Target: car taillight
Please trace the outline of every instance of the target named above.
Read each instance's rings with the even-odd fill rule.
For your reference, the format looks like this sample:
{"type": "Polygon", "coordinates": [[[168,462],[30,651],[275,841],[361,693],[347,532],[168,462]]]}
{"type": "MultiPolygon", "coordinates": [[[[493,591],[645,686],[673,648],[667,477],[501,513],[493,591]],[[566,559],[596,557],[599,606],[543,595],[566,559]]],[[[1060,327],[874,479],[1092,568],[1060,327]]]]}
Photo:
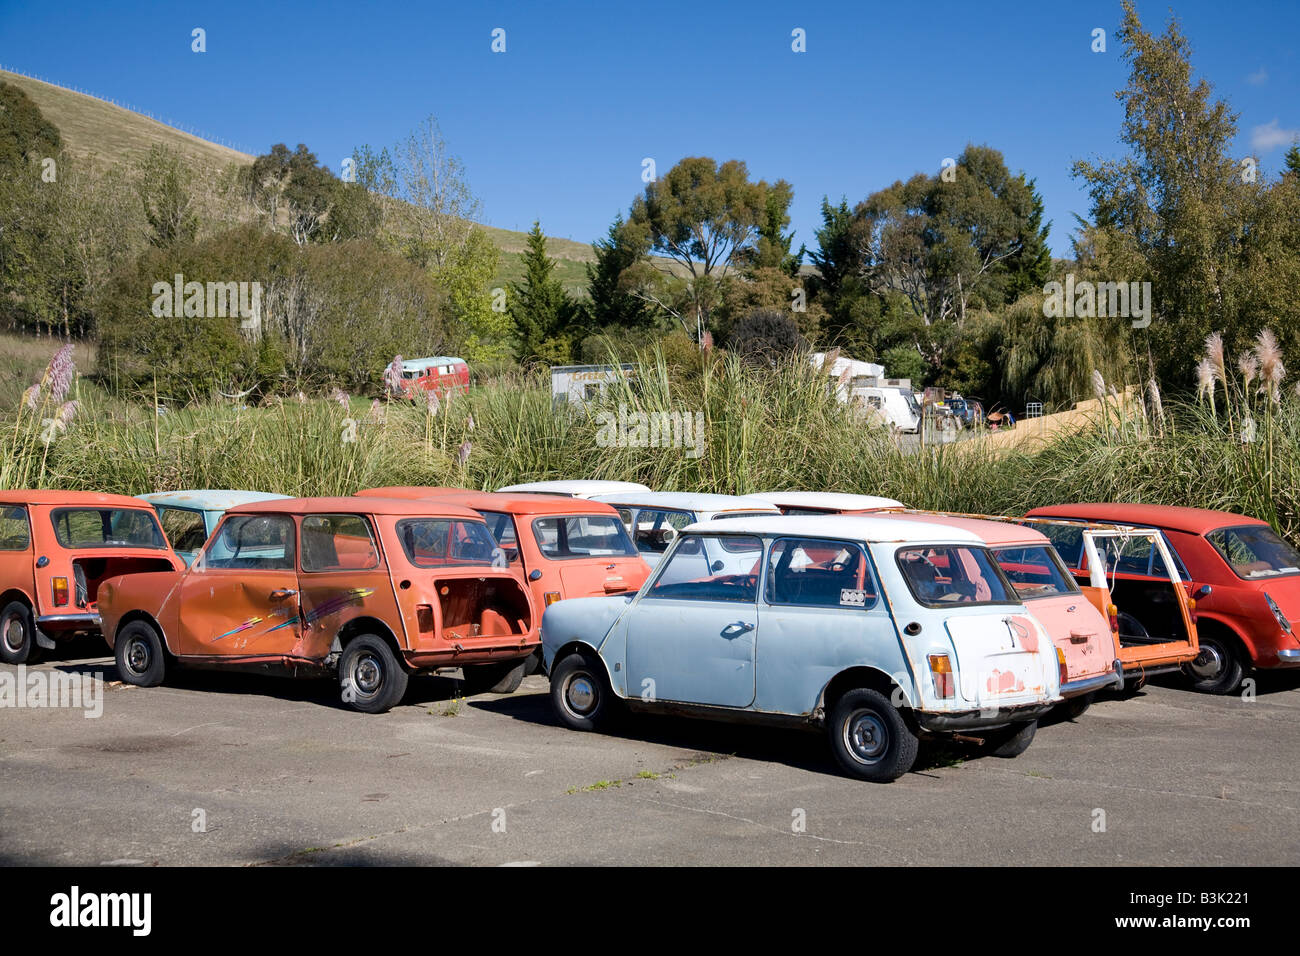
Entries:
{"type": "Polygon", "coordinates": [[[69,593],[68,578],[64,576],[52,577],[52,591],[53,601],[56,606],[60,606],[67,605],[69,600],[69,593]]]}
{"type": "Polygon", "coordinates": [[[955,694],[955,688],[950,659],[946,654],[928,655],[928,660],[932,675],[932,679],[935,693],[938,698],[943,699],[953,698],[955,694]]]}
{"type": "Polygon", "coordinates": [[[561,600],[561,593],[556,591],[544,592],[544,606],[549,606],[557,601],[561,600]]]}
{"type": "Polygon", "coordinates": [[[1268,605],[1282,630],[1288,634],[1292,634],[1292,625],[1282,612],[1271,596],[1265,593],[1265,595],[1268,605]]]}
{"type": "Polygon", "coordinates": [[[1116,605],[1112,604],[1108,607],[1109,625],[1112,632],[1116,634],[1119,632],[1118,609],[1116,605]]]}
{"type": "Polygon", "coordinates": [[[418,628],[420,632],[432,632],[434,629],[434,617],[431,605],[421,604],[416,606],[418,628]]]}
{"type": "Polygon", "coordinates": [[[1068,680],[1068,674],[1065,656],[1062,649],[1058,646],[1056,649],[1056,654],[1058,661],[1058,667],[1059,681],[1063,686],[1068,680]]]}

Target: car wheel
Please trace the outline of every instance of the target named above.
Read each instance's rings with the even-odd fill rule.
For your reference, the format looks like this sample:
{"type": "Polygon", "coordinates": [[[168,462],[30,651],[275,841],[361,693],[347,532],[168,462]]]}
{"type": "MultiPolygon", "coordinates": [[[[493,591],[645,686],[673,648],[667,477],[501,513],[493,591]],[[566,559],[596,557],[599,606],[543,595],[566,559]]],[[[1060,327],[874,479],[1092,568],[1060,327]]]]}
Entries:
{"type": "Polygon", "coordinates": [[[1027,750],[1036,735],[1037,720],[1025,723],[1015,724],[1008,728],[1003,728],[986,735],[986,750],[990,755],[1002,758],[1015,758],[1027,750]]]}
{"type": "Polygon", "coordinates": [[[594,731],[607,726],[617,705],[602,667],[581,654],[573,653],[557,663],[552,669],[550,688],[552,703],[558,717],[569,728],[581,731],[594,731]]]}
{"type": "Polygon", "coordinates": [[[520,686],[527,670],[529,658],[525,658],[514,661],[467,666],[462,668],[466,684],[471,694],[485,693],[511,694],[520,686]]]}
{"type": "Polygon", "coordinates": [[[841,767],[848,775],[873,782],[891,782],[909,771],[915,761],[919,747],[918,738],[905,723],[899,710],[883,694],[868,688],[858,688],[847,692],[836,701],[827,724],[827,731],[832,749],[841,767]]]}
{"type": "Polygon", "coordinates": [[[409,676],[390,646],[381,638],[372,634],[365,634],[355,638],[346,645],[340,659],[338,671],[343,701],[356,710],[366,713],[384,713],[401,702],[407,688],[409,676]]]}
{"type": "Polygon", "coordinates": [[[35,627],[31,609],[22,601],[14,601],[6,605],[0,615],[0,659],[9,664],[22,664],[34,659],[36,654],[35,627]]]}
{"type": "Polygon", "coordinates": [[[1061,709],[1070,720],[1076,720],[1086,712],[1092,704],[1094,697],[1093,693],[1087,693],[1071,698],[1061,705],[1061,709]]]}
{"type": "Polygon", "coordinates": [[[1233,694],[1240,688],[1247,666],[1235,642],[1216,633],[1207,633],[1199,638],[1200,651],[1197,657],[1185,666],[1192,681],[1193,688],[1202,692],[1219,695],[1233,694]]]}
{"type": "Polygon", "coordinates": [[[115,640],[114,651],[118,673],[123,682],[137,686],[150,687],[162,684],[165,675],[166,663],[163,644],[157,630],[146,621],[138,620],[130,623],[120,630],[115,640]]]}
{"type": "Polygon", "coordinates": [[[525,673],[525,677],[541,671],[543,662],[540,646],[527,658],[525,673]]]}

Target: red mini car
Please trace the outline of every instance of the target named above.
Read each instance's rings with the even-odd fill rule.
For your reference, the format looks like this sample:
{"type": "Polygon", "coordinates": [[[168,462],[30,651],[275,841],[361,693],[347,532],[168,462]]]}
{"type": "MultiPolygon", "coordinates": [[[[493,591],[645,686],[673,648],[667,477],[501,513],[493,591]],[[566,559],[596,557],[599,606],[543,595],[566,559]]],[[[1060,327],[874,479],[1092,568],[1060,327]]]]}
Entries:
{"type": "Polygon", "coordinates": [[[517,688],[539,639],[533,604],[518,572],[491,566],[497,546],[481,517],[473,511],[438,502],[371,498],[280,499],[250,503],[228,510],[190,569],[114,578],[100,586],[103,631],[115,653],[122,680],[141,686],[160,684],[170,664],[264,670],[306,676],[337,672],[344,702],[360,711],[379,713],[401,702],[411,672],[459,668],[476,688],[507,694],[517,688]]]}
{"type": "Polygon", "coordinates": [[[178,570],[184,566],[167,543],[152,507],[139,499],[117,495],[79,492],[18,490],[0,492],[0,660],[17,665],[34,659],[40,648],[54,649],[54,641],[99,632],[97,601],[101,583],[110,577],[136,573],[178,570]]]}
{"type": "MultiPolygon", "coordinates": [[[[1059,505],[1031,510],[1029,515],[1147,527],[1162,531],[1182,569],[1194,602],[1200,653],[1186,668],[1197,690],[1219,694],[1235,693],[1253,668],[1268,669],[1300,666],[1300,643],[1291,623],[1300,619],[1300,552],[1276,535],[1265,521],[1238,514],[1182,507],[1110,503],[1059,505]]],[[[1120,559],[1113,570],[1119,588],[1141,591],[1160,577],[1148,563],[1149,553],[1137,553],[1120,559]]],[[[1151,602],[1144,610],[1134,610],[1144,628],[1154,631],[1166,609],[1151,602]]]]}

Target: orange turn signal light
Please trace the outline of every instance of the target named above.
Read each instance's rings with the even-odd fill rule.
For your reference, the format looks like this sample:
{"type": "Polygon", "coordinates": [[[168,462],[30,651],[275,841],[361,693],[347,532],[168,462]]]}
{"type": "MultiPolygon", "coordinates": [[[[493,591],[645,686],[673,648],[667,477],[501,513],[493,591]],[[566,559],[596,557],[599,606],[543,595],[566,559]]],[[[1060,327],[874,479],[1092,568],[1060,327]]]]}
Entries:
{"type": "Polygon", "coordinates": [[[69,601],[69,595],[68,578],[65,576],[52,577],[52,587],[53,601],[56,606],[60,606],[67,605],[69,601]]]}
{"type": "Polygon", "coordinates": [[[557,591],[553,591],[551,592],[545,592],[544,597],[544,605],[549,606],[557,601],[561,600],[561,593],[557,591]]]}
{"type": "Polygon", "coordinates": [[[928,655],[928,661],[931,672],[934,689],[936,696],[942,699],[955,698],[955,687],[950,658],[945,654],[928,655]]]}

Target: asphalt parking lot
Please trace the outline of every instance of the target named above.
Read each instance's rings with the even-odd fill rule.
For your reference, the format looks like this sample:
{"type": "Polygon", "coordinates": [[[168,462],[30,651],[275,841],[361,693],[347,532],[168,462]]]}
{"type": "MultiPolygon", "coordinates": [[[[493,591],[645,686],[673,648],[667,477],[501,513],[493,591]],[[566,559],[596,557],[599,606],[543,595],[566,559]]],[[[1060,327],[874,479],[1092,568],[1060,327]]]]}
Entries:
{"type": "Polygon", "coordinates": [[[956,748],[924,749],[916,770],[891,785],[871,785],[841,777],[821,736],[659,717],[632,717],[617,735],[580,734],[560,728],[551,714],[545,677],[531,676],[513,696],[482,695],[455,701],[456,682],[439,677],[415,680],[405,704],[384,716],[361,715],[337,705],[332,683],[218,673],[176,672],[166,687],[143,689],[120,685],[111,658],[69,656],[35,666],[34,670],[103,674],[102,716],[90,720],[77,708],[0,708],[0,863],[100,865],[603,864],[1050,864],[1295,865],[1300,857],[1300,673],[1261,678],[1255,700],[1198,696],[1169,683],[1149,687],[1132,700],[1101,700],[1077,721],[1043,725],[1029,752],[1013,760],[978,757],[956,748]]]}

